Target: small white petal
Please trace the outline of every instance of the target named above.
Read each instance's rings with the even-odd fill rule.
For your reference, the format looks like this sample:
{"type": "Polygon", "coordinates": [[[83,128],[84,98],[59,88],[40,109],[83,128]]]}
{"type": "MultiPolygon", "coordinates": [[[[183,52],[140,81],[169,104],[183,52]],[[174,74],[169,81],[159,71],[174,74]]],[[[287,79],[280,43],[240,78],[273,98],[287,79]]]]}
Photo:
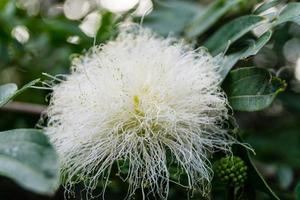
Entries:
{"type": "Polygon", "coordinates": [[[112,12],[117,13],[129,11],[129,10],[134,8],[139,2],[139,0],[100,0],[100,5],[104,8],[112,12]]]}
{"type": "Polygon", "coordinates": [[[72,44],[79,44],[80,40],[79,36],[70,36],[67,38],[67,42],[71,43],[72,44]]]}
{"type": "Polygon", "coordinates": [[[90,9],[90,5],[89,1],[85,0],[66,0],[63,6],[64,13],[66,17],[72,20],[76,20],[80,19],[86,15],[89,11],[90,9]]]}
{"type": "Polygon", "coordinates": [[[97,33],[97,32],[101,25],[101,21],[102,17],[100,13],[97,11],[95,11],[86,16],[83,21],[79,26],[82,31],[88,36],[91,37],[95,37],[97,33]]]}
{"type": "Polygon", "coordinates": [[[19,26],[14,27],[11,33],[12,37],[13,37],[18,41],[23,44],[27,42],[29,40],[30,36],[29,31],[26,26],[21,25],[17,25],[19,26]]]}

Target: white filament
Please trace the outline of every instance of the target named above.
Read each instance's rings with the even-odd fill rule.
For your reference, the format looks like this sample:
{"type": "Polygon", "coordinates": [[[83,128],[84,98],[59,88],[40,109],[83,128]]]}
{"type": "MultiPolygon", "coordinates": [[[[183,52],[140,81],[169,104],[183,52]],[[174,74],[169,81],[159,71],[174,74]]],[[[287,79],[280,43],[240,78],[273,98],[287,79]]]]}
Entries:
{"type": "Polygon", "coordinates": [[[164,39],[157,36],[147,29],[138,28],[130,31],[126,30],[119,35],[115,41],[111,41],[104,45],[95,47],[83,56],[74,59],[71,74],[66,76],[66,80],[54,87],[50,105],[47,111],[48,123],[45,131],[54,143],[61,157],[62,171],[67,186],[71,186],[79,181],[84,180],[87,190],[91,191],[95,188],[99,181],[103,183],[105,189],[113,165],[122,161],[128,161],[128,172],[125,178],[129,185],[129,199],[138,188],[157,195],[162,199],[167,199],[170,177],[169,166],[171,161],[189,177],[186,186],[190,189],[198,189],[204,193],[208,191],[212,173],[208,159],[211,153],[217,150],[230,151],[230,144],[235,140],[227,132],[223,122],[228,118],[227,101],[219,86],[218,67],[211,56],[203,50],[194,51],[190,47],[170,38],[164,39]]]}

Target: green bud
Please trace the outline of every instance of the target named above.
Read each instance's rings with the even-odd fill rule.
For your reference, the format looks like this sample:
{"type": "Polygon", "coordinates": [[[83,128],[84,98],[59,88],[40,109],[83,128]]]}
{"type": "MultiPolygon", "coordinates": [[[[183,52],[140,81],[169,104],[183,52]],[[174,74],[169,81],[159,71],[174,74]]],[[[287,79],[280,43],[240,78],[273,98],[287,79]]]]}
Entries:
{"type": "Polygon", "coordinates": [[[230,156],[222,158],[214,163],[214,170],[215,176],[221,180],[224,184],[229,186],[240,187],[244,185],[245,181],[247,178],[247,168],[246,164],[241,158],[234,156],[230,156]]]}

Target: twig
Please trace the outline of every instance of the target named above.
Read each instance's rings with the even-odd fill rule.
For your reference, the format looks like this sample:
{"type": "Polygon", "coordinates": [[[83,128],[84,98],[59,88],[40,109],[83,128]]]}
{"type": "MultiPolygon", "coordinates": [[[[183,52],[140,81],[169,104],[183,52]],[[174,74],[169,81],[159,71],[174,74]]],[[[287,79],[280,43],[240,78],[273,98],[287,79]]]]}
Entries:
{"type": "Polygon", "coordinates": [[[4,106],[5,107],[0,108],[0,112],[13,112],[24,113],[36,115],[40,115],[46,108],[46,106],[37,104],[30,103],[18,102],[14,101],[16,102],[11,102],[4,106]]]}

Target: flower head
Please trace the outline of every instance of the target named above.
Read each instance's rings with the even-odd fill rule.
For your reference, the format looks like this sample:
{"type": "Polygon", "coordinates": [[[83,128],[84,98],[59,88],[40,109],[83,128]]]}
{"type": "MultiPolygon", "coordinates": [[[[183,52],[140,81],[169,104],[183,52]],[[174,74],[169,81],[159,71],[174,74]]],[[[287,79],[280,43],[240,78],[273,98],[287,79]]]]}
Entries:
{"type": "Polygon", "coordinates": [[[234,140],[227,133],[224,122],[228,117],[227,100],[219,86],[220,80],[218,73],[219,69],[214,60],[205,50],[194,50],[189,46],[171,38],[165,39],[155,35],[149,30],[140,27],[122,31],[115,40],[93,48],[86,54],[73,60],[71,75],[66,75],[66,79],[54,87],[50,105],[47,111],[48,123],[45,131],[54,143],[61,157],[62,169],[68,187],[83,179],[88,190],[93,190],[99,181],[103,183],[105,187],[113,166],[127,163],[128,167],[125,179],[129,185],[129,198],[138,187],[144,192],[144,188],[163,199],[167,198],[169,183],[171,179],[169,166],[176,166],[183,171],[186,177],[186,186],[191,189],[198,189],[204,193],[209,187],[212,171],[208,159],[211,153],[216,150],[229,150],[229,146],[234,140]]]}

